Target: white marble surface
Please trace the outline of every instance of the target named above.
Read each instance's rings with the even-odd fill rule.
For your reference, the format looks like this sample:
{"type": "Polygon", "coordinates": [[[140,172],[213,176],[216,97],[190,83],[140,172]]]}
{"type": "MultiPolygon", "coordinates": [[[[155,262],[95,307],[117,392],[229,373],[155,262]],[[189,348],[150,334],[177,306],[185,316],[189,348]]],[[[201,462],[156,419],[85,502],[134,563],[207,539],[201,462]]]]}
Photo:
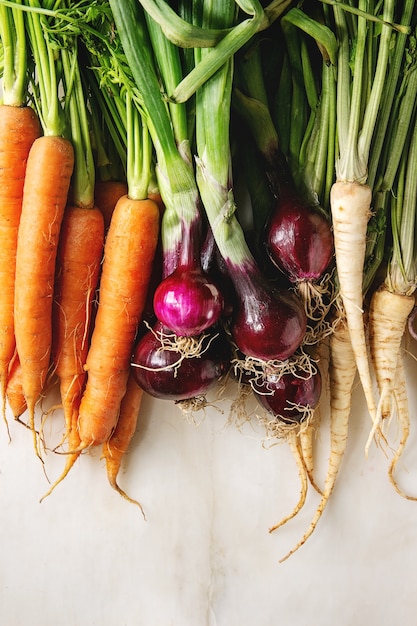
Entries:
{"type": "MultiPolygon", "coordinates": [[[[40,504],[47,483],[38,460],[34,457],[30,434],[18,424],[11,423],[12,442],[8,445],[5,430],[0,423],[0,623],[9,626],[284,626],[369,626],[415,626],[417,603],[417,503],[399,498],[387,481],[385,456],[373,447],[367,461],[362,450],[370,427],[364,412],[361,393],[358,389],[355,394],[349,442],[336,490],[314,535],[305,546],[285,563],[277,562],[302,535],[319,499],[311,489],[305,507],[298,517],[272,536],[267,529],[290,510],[298,497],[299,484],[294,463],[287,445],[262,447],[263,434],[254,418],[240,433],[234,426],[225,427],[228,401],[224,402],[224,414],[210,408],[199,426],[190,425],[172,403],[145,399],[140,424],[119,480],[123,487],[142,502],[148,517],[144,522],[138,509],[120,498],[107,484],[104,465],[97,454],[83,457],[56,491],[40,504]]],[[[402,484],[417,493],[417,429],[415,422],[401,471],[402,484]]],[[[317,475],[322,478],[327,458],[327,420],[324,414],[318,442],[317,475]]],[[[45,463],[51,479],[57,476],[64,460],[49,453],[45,463]]],[[[414,359],[408,358],[408,371],[411,388],[416,380],[414,359]]],[[[417,404],[416,388],[409,390],[413,407],[417,404]]],[[[61,424],[61,414],[55,415],[55,425],[61,424]]]]}

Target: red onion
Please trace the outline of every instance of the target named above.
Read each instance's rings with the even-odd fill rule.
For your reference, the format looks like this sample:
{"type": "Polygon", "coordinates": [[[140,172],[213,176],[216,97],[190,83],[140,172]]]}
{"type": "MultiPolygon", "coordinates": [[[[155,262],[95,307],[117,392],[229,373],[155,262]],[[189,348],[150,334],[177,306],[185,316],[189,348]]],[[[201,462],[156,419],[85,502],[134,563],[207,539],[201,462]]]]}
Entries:
{"type": "Polygon", "coordinates": [[[223,306],[222,317],[226,318],[230,317],[232,313],[235,296],[234,288],[228,272],[226,264],[218,248],[210,226],[208,226],[205,238],[201,250],[201,266],[204,272],[211,277],[218,286],[223,296],[223,306]]]}
{"type": "Polygon", "coordinates": [[[302,422],[305,417],[306,413],[305,409],[314,409],[317,405],[321,396],[322,382],[321,375],[318,369],[311,375],[307,377],[305,372],[300,373],[300,377],[292,372],[281,375],[270,374],[265,376],[263,380],[257,380],[253,387],[255,395],[260,404],[271,414],[282,422],[290,424],[302,422]]]}
{"type": "Polygon", "coordinates": [[[333,235],[330,221],[318,205],[306,199],[302,193],[296,188],[287,162],[284,155],[277,149],[269,158],[267,162],[267,170],[271,191],[277,200],[266,225],[264,238],[268,255],[274,264],[293,282],[318,280],[323,274],[329,265],[334,254],[334,248],[333,235]]]}
{"type": "Polygon", "coordinates": [[[287,275],[292,282],[318,280],[323,274],[329,265],[334,253],[333,236],[329,220],[315,207],[306,203],[296,195],[284,193],[280,198],[267,223],[265,235],[265,242],[268,254],[273,263],[283,272],[287,275]]]}
{"type": "Polygon", "coordinates": [[[173,332],[158,321],[139,341],[134,352],[132,363],[132,370],[138,385],[148,394],[157,398],[178,401],[186,400],[204,394],[216,384],[229,368],[230,360],[230,353],[229,344],[222,333],[217,334],[213,331],[202,343],[202,349],[199,356],[187,357],[172,347],[164,347],[162,339],[168,342],[173,332]]]}
{"type": "Polygon", "coordinates": [[[183,336],[197,336],[218,321],[223,311],[223,297],[217,285],[198,267],[194,268],[179,266],[175,271],[161,282],[155,291],[153,303],[156,317],[164,324],[178,335],[183,336]]]}
{"type": "Polygon", "coordinates": [[[230,327],[231,334],[239,350],[247,356],[263,360],[284,360],[291,356],[301,344],[305,335],[307,322],[305,311],[301,301],[294,293],[284,290],[278,290],[268,281],[264,277],[253,263],[247,262],[239,266],[228,266],[229,270],[237,295],[230,327]]]}

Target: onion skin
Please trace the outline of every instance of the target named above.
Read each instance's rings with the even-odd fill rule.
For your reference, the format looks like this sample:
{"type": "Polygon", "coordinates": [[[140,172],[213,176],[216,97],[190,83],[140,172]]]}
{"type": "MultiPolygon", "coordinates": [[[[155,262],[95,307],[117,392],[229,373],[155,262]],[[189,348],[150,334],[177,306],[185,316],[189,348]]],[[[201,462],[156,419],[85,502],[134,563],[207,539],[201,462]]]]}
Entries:
{"type": "Polygon", "coordinates": [[[282,193],[268,221],[265,232],[265,244],[269,258],[292,282],[318,280],[329,266],[334,254],[334,248],[333,235],[330,222],[320,211],[317,207],[307,204],[298,196],[294,193],[282,193]]]}
{"type": "Polygon", "coordinates": [[[176,270],[163,280],[156,288],[153,301],[155,314],[159,321],[172,330],[176,335],[189,337],[197,336],[210,327],[216,324],[223,312],[224,300],[221,292],[217,285],[199,268],[192,269],[184,266],[179,266],[176,270]]]}
{"type": "Polygon", "coordinates": [[[314,409],[317,405],[320,398],[322,387],[322,379],[319,369],[314,374],[307,378],[303,377],[297,377],[292,373],[285,374],[280,377],[275,375],[266,376],[262,382],[258,381],[253,386],[255,396],[260,404],[272,415],[280,421],[289,424],[302,422],[305,415],[306,414],[297,407],[307,407],[314,409]]]}
{"type": "Polygon", "coordinates": [[[304,308],[300,299],[294,293],[284,290],[276,290],[271,283],[264,278],[255,265],[247,263],[245,266],[233,267],[229,265],[229,270],[237,295],[231,320],[230,331],[233,339],[240,351],[247,356],[263,360],[284,360],[290,357],[301,344],[306,332],[307,320],[304,308]]]}
{"type": "Polygon", "coordinates": [[[211,389],[228,370],[230,365],[230,346],[222,333],[213,338],[208,348],[197,357],[185,358],[180,363],[181,353],[170,349],[163,349],[159,338],[161,334],[172,335],[172,331],[157,321],[152,330],[147,332],[139,341],[134,352],[132,360],[132,371],[138,385],[147,393],[155,398],[176,401],[188,400],[205,393],[211,389]]]}
{"type": "Polygon", "coordinates": [[[223,305],[222,318],[228,318],[232,315],[235,296],[233,284],[228,273],[227,265],[220,253],[211,230],[209,228],[204,243],[201,250],[201,266],[203,271],[212,278],[222,292],[223,300],[223,305]]]}

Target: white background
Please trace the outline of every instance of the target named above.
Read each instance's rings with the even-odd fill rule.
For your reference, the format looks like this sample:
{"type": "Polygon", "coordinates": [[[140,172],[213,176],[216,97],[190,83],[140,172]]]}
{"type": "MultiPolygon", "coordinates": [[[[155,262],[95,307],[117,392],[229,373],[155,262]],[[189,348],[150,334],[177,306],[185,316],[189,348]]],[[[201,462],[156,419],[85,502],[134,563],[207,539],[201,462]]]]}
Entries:
{"type": "MultiPolygon", "coordinates": [[[[144,399],[138,429],[120,476],[121,486],[142,502],[148,518],[144,521],[138,508],[127,502],[109,487],[100,453],[84,455],[50,497],[38,503],[48,486],[39,461],[34,456],[30,433],[18,423],[10,423],[12,442],[8,443],[5,429],[0,422],[0,623],[9,626],[301,626],[334,626],[391,625],[414,626],[417,622],[417,503],[402,499],[387,481],[387,459],[374,445],[367,460],[363,455],[370,422],[364,411],[361,389],[356,387],[347,450],[335,492],[315,532],[303,548],[282,564],[278,562],[303,534],[319,500],[312,488],[299,516],[272,535],[267,530],[291,510],[299,495],[297,471],[287,444],[267,446],[255,416],[240,430],[228,424],[228,400],[220,405],[223,412],[210,408],[197,425],[189,423],[172,402],[144,399]]],[[[402,486],[417,494],[417,458],[416,415],[411,413],[411,435],[399,474],[402,486]]],[[[317,477],[322,482],[329,450],[325,395],[317,444],[317,477]]],[[[410,404],[416,406],[416,365],[413,357],[407,357],[410,404]]],[[[58,477],[65,458],[48,453],[45,460],[50,480],[58,477]]],[[[62,429],[62,414],[57,411],[48,427],[62,429]]]]}

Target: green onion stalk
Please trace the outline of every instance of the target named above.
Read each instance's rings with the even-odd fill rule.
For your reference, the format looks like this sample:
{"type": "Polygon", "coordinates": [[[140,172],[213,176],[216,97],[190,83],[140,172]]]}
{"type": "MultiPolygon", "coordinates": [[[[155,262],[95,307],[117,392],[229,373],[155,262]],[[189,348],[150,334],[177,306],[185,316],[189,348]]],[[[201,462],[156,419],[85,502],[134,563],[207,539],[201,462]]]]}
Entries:
{"type": "Polygon", "coordinates": [[[184,159],[180,146],[177,145],[167,105],[163,100],[144,15],[137,3],[132,0],[125,0],[121,2],[110,2],[120,40],[143,104],[143,108],[157,156],[157,173],[161,194],[166,207],[164,219],[170,233],[170,242],[165,245],[172,250],[172,256],[167,262],[166,273],[170,273],[178,263],[182,238],[182,225],[190,227],[198,223],[198,196],[191,163],[184,159]]]}
{"type": "Polygon", "coordinates": [[[223,296],[217,284],[203,270],[201,264],[201,247],[204,223],[191,153],[189,120],[185,103],[169,102],[162,96],[181,80],[183,72],[179,48],[165,37],[159,25],[133,0],[115,3],[110,2],[121,43],[141,100],[141,104],[154,147],[156,160],[155,171],[158,187],[165,207],[162,224],[163,269],[161,282],[155,292],[153,302],[155,314],[159,322],[168,329],[170,336],[175,335],[182,338],[180,342],[185,354],[193,354],[201,349],[201,335],[212,328],[223,314],[223,296]]]}
{"type": "MultiPolygon", "coordinates": [[[[235,359],[236,370],[240,378],[242,373],[248,374],[253,381],[263,376],[265,368],[291,368],[290,359],[301,344],[306,328],[306,315],[298,297],[286,290],[279,290],[262,274],[246,241],[244,231],[237,218],[231,164],[230,123],[234,60],[230,58],[215,75],[210,78],[196,91],[196,115],[197,179],[203,203],[214,238],[234,287],[235,295],[233,312],[228,330],[236,350],[235,359]]],[[[227,28],[233,25],[236,15],[234,3],[227,1],[212,3],[207,1],[202,4],[198,23],[208,28],[227,28]]],[[[213,52],[208,49],[196,49],[196,66],[213,52]]]]}
{"type": "Polygon", "coordinates": [[[257,33],[265,30],[280,17],[285,10],[292,4],[292,0],[273,0],[264,8],[258,0],[235,0],[235,6],[236,11],[240,10],[241,16],[245,15],[250,16],[236,21],[232,26],[224,27],[213,26],[208,28],[196,23],[196,19],[191,23],[176,14],[172,8],[165,1],[145,0],[139,0],[146,11],[161,27],[167,38],[176,45],[186,48],[215,48],[215,54],[208,56],[204,55],[200,60],[168,96],[175,102],[186,102],[208,78],[216,73],[218,69],[250,40],[257,33]]]}
{"type": "MultiPolygon", "coordinates": [[[[233,100],[237,112],[245,121],[262,157],[271,192],[275,199],[258,236],[272,263],[284,275],[303,301],[309,323],[309,331],[304,340],[305,344],[316,344],[327,334],[331,332],[331,324],[326,320],[331,306],[333,287],[330,268],[333,257],[333,240],[329,216],[318,203],[319,193],[325,186],[329,169],[328,162],[335,140],[334,115],[324,122],[323,115],[332,109],[334,91],[328,85],[334,85],[333,74],[334,68],[323,61],[324,86],[319,96],[317,88],[318,82],[310,63],[305,62],[305,85],[303,98],[298,87],[294,92],[295,108],[307,110],[310,106],[310,126],[315,126],[314,140],[312,144],[314,154],[301,150],[301,144],[307,141],[300,137],[297,162],[289,145],[287,154],[283,153],[266,93],[263,76],[263,65],[259,50],[259,42],[255,43],[244,57],[237,60],[237,77],[233,100]],[[308,172],[305,161],[306,152],[310,160],[308,172]]],[[[330,38],[334,56],[335,40],[328,37],[331,33],[327,27],[322,26],[311,30],[321,39],[330,38]]],[[[290,18],[293,8],[282,18],[281,23],[290,18]]],[[[307,122],[303,127],[306,136],[307,122]]]]}

